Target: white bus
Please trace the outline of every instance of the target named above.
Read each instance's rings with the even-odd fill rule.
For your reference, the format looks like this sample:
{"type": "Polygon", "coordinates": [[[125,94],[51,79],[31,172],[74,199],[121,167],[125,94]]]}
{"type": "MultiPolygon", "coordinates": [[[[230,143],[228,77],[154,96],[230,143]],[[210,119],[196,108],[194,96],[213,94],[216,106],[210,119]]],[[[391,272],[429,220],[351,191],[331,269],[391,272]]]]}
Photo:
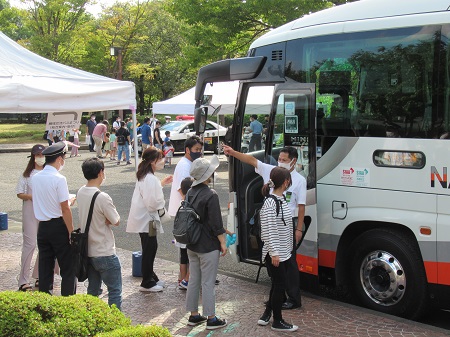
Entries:
{"type": "MultiPolygon", "coordinates": [[[[308,185],[304,241],[296,252],[302,287],[317,290],[320,284],[333,284],[349,291],[360,304],[379,311],[414,319],[420,317],[431,303],[444,308],[450,306],[450,197],[447,170],[450,163],[450,104],[450,0],[363,0],[328,9],[306,16],[276,29],[256,40],[251,46],[245,58],[225,60],[205,66],[199,71],[196,88],[197,116],[206,110],[201,107],[205,83],[241,80],[234,115],[232,147],[240,151],[248,115],[268,116],[266,137],[262,149],[248,154],[268,163],[276,163],[279,151],[284,145],[298,148],[299,158],[297,168],[307,179],[308,185]],[[262,88],[273,87],[273,97],[260,97],[261,104],[247,104],[262,88]]],[[[229,229],[238,233],[236,252],[240,261],[259,264],[259,250],[251,233],[250,219],[262,202],[261,187],[263,183],[252,167],[230,159],[230,212],[228,222],[229,229]]]]}

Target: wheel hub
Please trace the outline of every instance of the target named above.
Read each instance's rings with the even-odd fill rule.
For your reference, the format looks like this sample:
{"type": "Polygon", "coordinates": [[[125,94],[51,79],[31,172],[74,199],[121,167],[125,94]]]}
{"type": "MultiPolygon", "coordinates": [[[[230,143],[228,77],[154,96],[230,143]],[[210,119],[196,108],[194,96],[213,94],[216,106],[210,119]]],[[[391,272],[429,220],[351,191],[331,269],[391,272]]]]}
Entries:
{"type": "Polygon", "coordinates": [[[390,253],[382,251],[374,251],[367,255],[362,262],[360,272],[360,278],[362,286],[367,295],[376,303],[380,305],[387,306],[394,305],[399,302],[404,295],[406,288],[406,278],[404,274],[404,271],[399,261],[390,253]]]}

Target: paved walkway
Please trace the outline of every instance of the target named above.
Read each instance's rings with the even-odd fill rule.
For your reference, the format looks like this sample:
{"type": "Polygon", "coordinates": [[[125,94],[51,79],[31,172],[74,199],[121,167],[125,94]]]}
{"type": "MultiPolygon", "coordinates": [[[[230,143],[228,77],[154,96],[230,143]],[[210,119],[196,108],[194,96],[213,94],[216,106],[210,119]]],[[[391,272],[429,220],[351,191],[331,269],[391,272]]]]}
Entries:
{"type": "MultiPolygon", "coordinates": [[[[184,309],[185,291],[176,288],[178,264],[160,259],[156,260],[156,270],[159,277],[166,281],[165,291],[158,293],[143,294],[138,291],[140,278],[131,277],[131,251],[117,249],[122,264],[123,282],[123,313],[132,319],[133,324],[157,324],[167,327],[174,336],[241,336],[252,337],[285,335],[298,336],[417,336],[449,336],[447,331],[418,323],[374,312],[361,308],[308,295],[303,296],[303,308],[284,312],[284,320],[300,326],[296,333],[282,333],[271,331],[270,326],[262,327],[255,324],[263,310],[263,301],[267,299],[268,286],[223,275],[219,275],[220,284],[216,287],[216,307],[218,315],[227,319],[229,323],[227,327],[213,331],[206,331],[204,326],[190,327],[186,325],[188,316],[184,309]]],[[[19,270],[21,242],[22,238],[19,224],[14,224],[6,231],[0,231],[0,291],[17,289],[17,281],[19,270]]],[[[78,283],[78,293],[86,293],[86,283],[78,283]]],[[[55,283],[55,296],[60,292],[60,280],[57,276],[55,283]]],[[[103,299],[107,301],[107,294],[103,294],[103,299]]]]}

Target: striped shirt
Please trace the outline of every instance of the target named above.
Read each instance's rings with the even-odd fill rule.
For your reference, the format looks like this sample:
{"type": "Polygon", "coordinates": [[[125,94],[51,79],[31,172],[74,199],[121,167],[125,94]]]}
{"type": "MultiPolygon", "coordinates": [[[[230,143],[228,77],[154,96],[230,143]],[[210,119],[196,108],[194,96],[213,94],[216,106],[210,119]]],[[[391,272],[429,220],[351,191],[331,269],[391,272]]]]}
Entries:
{"type": "Polygon", "coordinates": [[[283,262],[290,259],[293,245],[292,218],[291,212],[287,203],[284,199],[285,198],[274,195],[279,201],[280,207],[278,217],[276,211],[276,202],[271,198],[266,199],[260,211],[261,231],[261,239],[264,243],[262,250],[263,261],[268,253],[270,257],[279,256],[280,262],[283,262]]]}

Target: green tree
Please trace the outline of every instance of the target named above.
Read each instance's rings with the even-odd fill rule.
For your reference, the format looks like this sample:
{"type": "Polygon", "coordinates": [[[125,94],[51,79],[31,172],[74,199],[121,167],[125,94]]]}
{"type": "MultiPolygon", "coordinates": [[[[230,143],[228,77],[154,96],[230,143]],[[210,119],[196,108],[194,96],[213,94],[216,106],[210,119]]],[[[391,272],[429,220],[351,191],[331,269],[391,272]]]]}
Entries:
{"type": "Polygon", "coordinates": [[[10,3],[6,0],[0,0],[0,30],[9,37],[15,41],[28,38],[31,33],[24,25],[24,20],[26,17],[26,11],[10,6],[10,3]]]}
{"type": "Polygon", "coordinates": [[[90,29],[90,24],[93,18],[85,12],[85,7],[92,0],[24,0],[29,7],[27,25],[32,32],[32,34],[26,43],[31,50],[46,58],[68,65],[74,66],[78,66],[85,54],[85,39],[90,29]]]}
{"type": "Polygon", "coordinates": [[[195,64],[199,66],[221,59],[244,56],[251,42],[270,30],[306,14],[332,6],[333,2],[322,0],[248,0],[244,1],[228,0],[172,0],[170,9],[176,17],[189,25],[189,29],[184,31],[190,43],[185,52],[188,58],[195,64]]]}

